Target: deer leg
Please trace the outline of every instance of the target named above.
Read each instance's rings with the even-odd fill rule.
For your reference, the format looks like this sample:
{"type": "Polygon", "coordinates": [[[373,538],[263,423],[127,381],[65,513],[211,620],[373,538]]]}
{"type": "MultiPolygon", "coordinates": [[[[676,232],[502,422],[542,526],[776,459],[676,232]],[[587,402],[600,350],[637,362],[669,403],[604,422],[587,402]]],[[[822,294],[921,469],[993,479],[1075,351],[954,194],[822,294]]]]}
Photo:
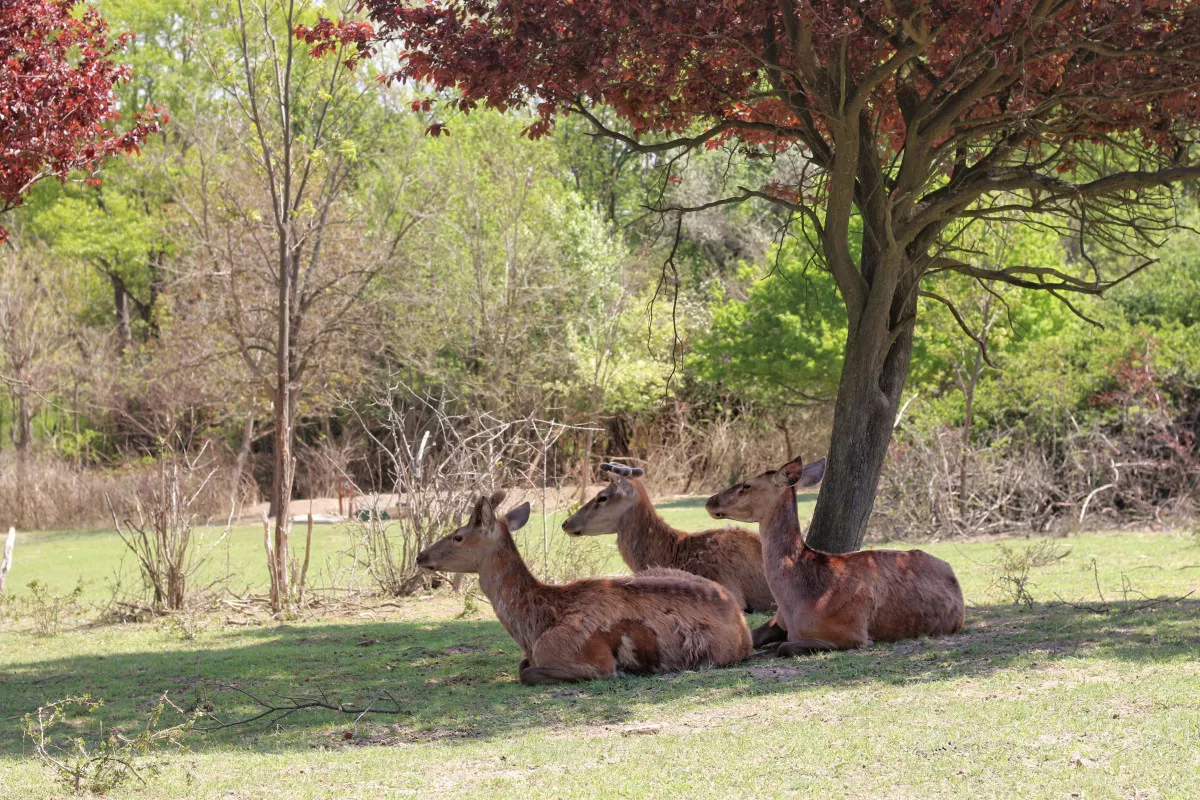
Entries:
{"type": "Polygon", "coordinates": [[[587,680],[595,676],[590,674],[583,674],[579,672],[565,669],[542,667],[528,667],[520,673],[520,683],[531,686],[575,682],[587,680]]]}
{"type": "Polygon", "coordinates": [[[778,657],[793,657],[823,651],[845,649],[831,642],[823,640],[803,638],[798,640],[781,643],[775,651],[778,657]]]}
{"type": "Polygon", "coordinates": [[[542,635],[534,645],[531,655],[520,674],[521,682],[527,685],[535,685],[582,681],[612,677],[615,673],[615,661],[612,651],[599,640],[588,639],[580,647],[578,631],[551,629],[542,635]]]}
{"type": "Polygon", "coordinates": [[[787,630],[778,624],[777,620],[774,616],[762,625],[754,629],[752,633],[752,641],[754,649],[761,649],[786,640],[788,635],[787,630]]]}

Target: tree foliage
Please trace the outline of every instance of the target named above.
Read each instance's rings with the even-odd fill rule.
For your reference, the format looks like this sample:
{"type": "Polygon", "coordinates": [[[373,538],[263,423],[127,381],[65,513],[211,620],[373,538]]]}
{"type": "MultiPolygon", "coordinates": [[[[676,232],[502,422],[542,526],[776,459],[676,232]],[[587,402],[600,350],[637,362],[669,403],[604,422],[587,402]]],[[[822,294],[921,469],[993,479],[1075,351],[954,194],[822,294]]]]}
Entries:
{"type": "Polygon", "coordinates": [[[562,114],[579,113],[604,134],[640,151],[674,159],[695,148],[719,148],[784,165],[764,183],[746,183],[696,205],[657,203],[660,212],[680,214],[755,200],[779,205],[815,238],[846,306],[848,329],[829,464],[811,532],[816,547],[843,552],[860,544],[909,371],[918,298],[926,279],[946,272],[1058,294],[1099,294],[1145,264],[1104,272],[1089,247],[1135,257],[1146,252],[1171,225],[1169,185],[1200,177],[1186,159],[1200,122],[1200,6],[1180,0],[1132,3],[1086,0],[800,2],[667,2],[442,0],[416,5],[389,0],[369,0],[379,40],[403,42],[396,79],[427,81],[452,93],[443,102],[455,112],[536,105],[538,117],[526,130],[535,137],[549,132],[562,114]],[[987,266],[960,242],[965,223],[1013,218],[1080,240],[1076,263],[987,266]],[[610,107],[632,132],[606,126],[596,107],[610,107]]]}
{"type": "MultiPolygon", "coordinates": [[[[135,124],[123,133],[109,125],[120,118],[113,89],[129,78],[129,68],[115,60],[132,39],[129,33],[110,38],[107,23],[94,6],[84,6],[78,14],[79,0],[28,0],[0,5],[0,135],[0,213],[18,205],[36,182],[50,175],[65,180],[74,170],[90,170],[111,154],[136,151],[139,143],[159,125],[153,110],[135,115],[135,124]]],[[[0,227],[0,240],[7,234],[0,227]]]]}

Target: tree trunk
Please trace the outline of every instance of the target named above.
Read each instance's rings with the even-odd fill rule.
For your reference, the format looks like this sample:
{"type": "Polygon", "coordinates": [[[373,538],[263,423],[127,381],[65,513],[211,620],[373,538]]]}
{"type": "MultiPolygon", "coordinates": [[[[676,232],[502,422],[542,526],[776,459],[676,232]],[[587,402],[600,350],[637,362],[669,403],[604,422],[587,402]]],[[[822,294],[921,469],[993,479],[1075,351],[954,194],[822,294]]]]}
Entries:
{"type": "Polygon", "coordinates": [[[119,351],[123,353],[132,342],[131,323],[129,300],[129,295],[121,279],[115,275],[109,275],[113,288],[119,346],[119,351]]]}
{"type": "Polygon", "coordinates": [[[775,421],[775,428],[781,432],[784,439],[785,453],[783,459],[785,461],[792,459],[794,456],[794,449],[792,443],[790,431],[786,418],[775,421]]]}
{"type": "Polygon", "coordinates": [[[15,545],[16,531],[11,526],[8,532],[3,551],[3,556],[0,560],[0,594],[3,593],[8,574],[12,566],[15,545]]]}
{"type": "MultiPolygon", "coordinates": [[[[863,540],[908,372],[913,344],[913,321],[910,317],[882,360],[873,344],[879,341],[880,332],[852,336],[847,343],[845,362],[836,400],[830,450],[824,478],[807,540],[810,548],[833,553],[851,552],[859,548],[863,540]]],[[[874,321],[865,316],[862,324],[887,326],[887,319],[874,321]]]]}
{"type": "Polygon", "coordinates": [[[35,515],[35,504],[29,490],[28,462],[32,441],[32,408],[27,395],[23,392],[16,397],[14,421],[13,439],[16,450],[15,472],[16,492],[17,524],[28,529],[34,529],[38,527],[35,515]]]}
{"type": "Polygon", "coordinates": [[[973,424],[973,415],[975,392],[981,372],[982,350],[976,352],[970,376],[964,388],[965,416],[962,433],[962,450],[960,454],[958,494],[958,505],[960,523],[966,528],[967,524],[968,502],[968,476],[971,447],[971,436],[973,424]]]}
{"type": "Polygon", "coordinates": [[[585,501],[587,489],[589,485],[591,474],[592,474],[590,460],[594,442],[593,441],[594,433],[589,426],[586,437],[586,444],[580,461],[579,482],[579,501],[581,504],[585,501]]]}
{"type": "Polygon", "coordinates": [[[231,481],[231,494],[235,501],[240,495],[240,481],[252,447],[254,428],[254,415],[252,411],[248,413],[243,433],[242,441],[236,458],[231,481]]]}
{"type": "Polygon", "coordinates": [[[32,422],[33,414],[27,395],[22,391],[17,397],[13,436],[13,440],[20,460],[27,456],[31,448],[32,438],[32,422]]]}
{"type": "Polygon", "coordinates": [[[285,277],[280,282],[278,360],[277,387],[275,399],[275,456],[273,474],[273,490],[276,517],[273,548],[275,585],[272,592],[274,610],[281,610],[288,605],[288,544],[290,533],[290,498],[292,486],[292,450],[293,428],[292,410],[293,406],[289,364],[290,338],[290,274],[290,270],[285,267],[282,271],[285,277]]]}

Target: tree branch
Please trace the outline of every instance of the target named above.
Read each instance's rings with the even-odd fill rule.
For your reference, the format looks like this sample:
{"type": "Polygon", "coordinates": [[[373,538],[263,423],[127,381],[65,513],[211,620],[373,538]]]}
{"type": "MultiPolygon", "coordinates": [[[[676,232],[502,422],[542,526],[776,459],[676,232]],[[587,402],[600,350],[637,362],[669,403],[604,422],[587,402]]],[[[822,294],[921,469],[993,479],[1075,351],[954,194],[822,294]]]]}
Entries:
{"type": "Polygon", "coordinates": [[[950,300],[933,292],[921,290],[919,296],[935,300],[941,303],[949,310],[956,322],[965,334],[975,342],[985,362],[995,370],[1001,368],[992,360],[988,351],[986,342],[972,331],[960,313],[950,300]]]}

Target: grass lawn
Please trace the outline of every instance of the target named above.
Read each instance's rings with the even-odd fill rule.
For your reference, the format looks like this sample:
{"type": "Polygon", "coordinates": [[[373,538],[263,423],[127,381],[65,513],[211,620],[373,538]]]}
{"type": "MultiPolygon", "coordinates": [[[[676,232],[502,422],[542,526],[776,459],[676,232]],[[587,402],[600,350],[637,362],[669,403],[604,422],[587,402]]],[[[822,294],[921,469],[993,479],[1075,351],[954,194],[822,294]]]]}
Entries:
{"type": "MultiPolygon", "coordinates": [[[[1031,571],[1033,609],[1014,605],[993,587],[1000,542],[940,543],[925,547],[955,565],[968,599],[968,627],[961,635],[788,660],[762,659],[720,670],[531,689],[516,683],[517,649],[485,606],[464,618],[462,599],[443,593],[349,616],[230,627],[221,616],[206,617],[192,640],[165,624],[82,626],[49,638],[35,636],[23,620],[0,623],[0,798],[43,798],[62,794],[21,738],[19,716],[45,702],[84,692],[107,699],[98,716],[110,725],[135,725],[156,696],[167,690],[180,704],[192,701],[201,682],[233,682],[260,695],[326,692],[341,701],[368,702],[390,692],[404,713],[355,718],[326,711],[301,711],[277,729],[260,725],[189,736],[192,752],[175,760],[150,783],[118,790],[111,797],[340,798],[419,796],[527,797],[1200,798],[1200,595],[1147,607],[1142,595],[1177,597],[1200,588],[1200,542],[1187,533],[1084,535],[1058,542],[1066,557],[1031,571]],[[1059,603],[1098,600],[1097,582],[1111,608],[1098,614],[1059,603]]],[[[110,533],[28,533],[19,543],[10,588],[37,577],[64,591],[82,575],[90,598],[102,598],[105,580],[122,556],[110,533]]],[[[263,583],[261,527],[236,530],[228,560],[244,583],[263,583]]],[[[710,524],[696,502],[679,502],[664,509],[671,522],[692,529],[710,524]]],[[[345,531],[318,527],[314,552],[333,561],[348,546],[345,531]]],[[[221,720],[254,713],[244,697],[208,689],[221,720]]],[[[550,547],[613,549],[611,537],[568,542],[551,519],[550,547]]],[[[542,535],[536,511],[525,544],[540,553],[542,535]]]]}

